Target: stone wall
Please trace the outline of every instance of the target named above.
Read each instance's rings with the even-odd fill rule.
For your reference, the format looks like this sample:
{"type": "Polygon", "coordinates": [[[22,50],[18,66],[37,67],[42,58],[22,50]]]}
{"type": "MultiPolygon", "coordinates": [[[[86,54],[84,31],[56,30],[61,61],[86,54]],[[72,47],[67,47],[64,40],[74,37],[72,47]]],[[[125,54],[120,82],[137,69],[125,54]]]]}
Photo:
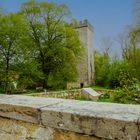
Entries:
{"type": "Polygon", "coordinates": [[[60,99],[46,98],[26,96],[17,96],[13,95],[13,96],[0,95],[0,140],[140,140],[140,105],[129,105],[106,103],[101,103],[84,101],[80,101],[60,99]]]}
{"type": "Polygon", "coordinates": [[[43,97],[52,98],[56,98],[71,99],[75,99],[82,96],[81,91],[81,89],[77,89],[75,90],[58,91],[51,91],[36,93],[31,93],[27,95],[34,96],[43,97]]]}
{"type": "Polygon", "coordinates": [[[59,129],[52,128],[34,124],[32,123],[28,123],[21,121],[12,120],[4,118],[0,118],[0,140],[98,140],[100,139],[91,136],[85,135],[80,134],[72,132],[59,129]]]}
{"type": "Polygon", "coordinates": [[[33,93],[27,94],[27,93],[24,95],[35,96],[39,97],[54,98],[69,99],[81,100],[96,101],[97,101],[99,97],[102,93],[100,91],[99,93],[94,90],[91,88],[84,88],[80,89],[69,90],[63,91],[51,91],[43,92],[33,93]]]}

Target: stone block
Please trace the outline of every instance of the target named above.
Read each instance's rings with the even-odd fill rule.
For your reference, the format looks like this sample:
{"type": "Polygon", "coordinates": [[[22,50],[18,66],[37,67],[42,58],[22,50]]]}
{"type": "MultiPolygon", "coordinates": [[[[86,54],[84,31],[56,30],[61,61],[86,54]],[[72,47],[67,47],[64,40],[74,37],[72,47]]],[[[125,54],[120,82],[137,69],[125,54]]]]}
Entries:
{"type": "Polygon", "coordinates": [[[54,100],[50,98],[48,99],[39,97],[25,96],[13,96],[11,95],[10,97],[6,97],[4,100],[0,100],[0,116],[6,117],[18,120],[20,120],[28,122],[36,123],[40,123],[40,108],[42,107],[51,105],[56,104],[60,102],[59,100],[54,100]]]}
{"type": "Polygon", "coordinates": [[[0,140],[54,140],[53,137],[54,133],[54,129],[50,128],[44,128],[44,127],[37,124],[27,123],[20,121],[12,120],[1,118],[0,121],[0,140]]]}
{"type": "Polygon", "coordinates": [[[90,88],[83,88],[82,91],[82,96],[83,96],[88,99],[90,100],[97,101],[100,95],[99,93],[94,90],[90,88]]]}
{"type": "Polygon", "coordinates": [[[57,140],[61,139],[68,140],[77,140],[79,137],[79,140],[98,140],[102,139],[113,140],[139,140],[140,134],[140,105],[130,105],[107,103],[102,103],[87,101],[80,101],[60,99],[42,98],[38,97],[22,96],[12,96],[9,98],[3,96],[3,100],[0,100],[0,139],[3,139],[4,135],[7,139],[11,136],[10,140],[15,138],[15,140],[19,138],[25,139],[48,140],[57,140]]]}
{"type": "Polygon", "coordinates": [[[140,106],[138,105],[127,105],[119,104],[105,103],[89,102],[81,101],[83,102],[70,100],[64,101],[63,99],[63,102],[56,105],[48,106],[50,107],[45,107],[41,109],[41,117],[42,123],[43,125],[59,129],[67,130],[70,131],[89,135],[93,135],[97,137],[104,138],[112,140],[118,139],[119,140],[135,140],[139,134],[140,132],[139,128],[140,122],[138,122],[138,121],[140,117],[140,106]]]}

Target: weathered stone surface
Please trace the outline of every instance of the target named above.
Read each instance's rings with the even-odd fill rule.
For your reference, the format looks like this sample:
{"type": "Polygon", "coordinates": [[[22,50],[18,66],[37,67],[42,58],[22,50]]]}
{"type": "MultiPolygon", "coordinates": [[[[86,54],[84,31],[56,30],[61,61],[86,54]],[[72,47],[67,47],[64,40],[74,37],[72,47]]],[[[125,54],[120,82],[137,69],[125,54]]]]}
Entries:
{"type": "Polygon", "coordinates": [[[139,130],[138,129],[138,120],[140,116],[140,106],[138,105],[128,105],[118,104],[106,103],[88,102],[82,101],[84,102],[72,101],[68,100],[70,101],[64,101],[61,103],[40,109],[42,110],[41,117],[42,115],[42,124],[48,126],[58,128],[75,132],[82,133],[90,135],[96,135],[94,136],[115,140],[113,139],[126,140],[135,140],[138,135],[139,130]]]}
{"type": "Polygon", "coordinates": [[[54,140],[102,140],[104,139],[93,137],[95,136],[84,135],[72,132],[64,131],[60,130],[56,129],[58,130],[55,130],[54,136],[54,140]]]}
{"type": "MultiPolygon", "coordinates": [[[[25,106],[27,107],[38,108],[51,105],[62,102],[59,100],[55,100],[52,98],[48,98],[48,99],[40,97],[25,96],[17,95],[18,96],[14,95],[9,95],[7,99],[6,97],[5,100],[1,101],[0,100],[0,104],[6,104],[10,105],[23,106],[23,107],[25,106]]],[[[3,97],[4,99],[4,96],[3,97]]]]}
{"type": "Polygon", "coordinates": [[[79,39],[80,39],[85,49],[84,50],[84,56],[81,60],[80,58],[79,65],[77,67],[78,73],[79,71],[79,76],[76,82],[74,83],[68,83],[67,87],[69,88],[78,87],[83,87],[89,85],[94,82],[95,77],[94,76],[94,66],[93,49],[93,29],[92,25],[87,21],[89,20],[84,20],[82,23],[82,21],[78,24],[74,25],[73,23],[72,26],[74,27],[78,34],[79,35],[79,39]],[[78,84],[79,82],[79,86],[78,84]]]}
{"type": "Polygon", "coordinates": [[[0,140],[27,140],[19,136],[11,134],[0,134],[0,140]]]}
{"type": "Polygon", "coordinates": [[[51,128],[43,128],[39,127],[38,130],[37,128],[33,134],[33,138],[37,139],[38,140],[55,140],[53,134],[54,136],[54,130],[51,128]]]}
{"type": "Polygon", "coordinates": [[[102,140],[99,138],[97,138],[93,136],[84,135],[73,132],[69,132],[64,130],[55,129],[47,127],[48,128],[45,128],[39,125],[35,124],[27,123],[20,121],[12,120],[1,118],[0,121],[0,140],[102,140]]]}
{"type": "Polygon", "coordinates": [[[4,100],[8,98],[9,98],[13,97],[9,95],[0,94],[0,100],[4,100]]]}
{"type": "Polygon", "coordinates": [[[93,28],[87,20],[84,20],[84,22],[80,22],[78,26],[75,28],[78,33],[79,37],[83,44],[85,48],[84,55],[84,62],[83,60],[79,66],[79,77],[80,83],[83,83],[85,87],[87,82],[87,85],[91,84],[93,81],[92,82],[94,75],[94,64],[93,60],[95,60],[91,57],[93,56],[92,52],[93,42],[93,28]]]}
{"type": "Polygon", "coordinates": [[[62,101],[56,100],[43,98],[39,97],[23,96],[12,96],[11,94],[11,97],[7,97],[3,100],[0,100],[0,116],[11,118],[18,120],[27,121],[25,122],[39,123],[40,119],[40,108],[43,107],[59,103],[62,101]]]}
{"type": "MultiPolygon", "coordinates": [[[[102,103],[86,101],[80,101],[60,99],[41,98],[37,97],[23,96],[12,96],[9,98],[3,96],[3,100],[0,100],[0,136],[1,134],[0,140],[7,134],[7,138],[10,134],[12,139],[16,139],[20,138],[24,139],[25,138],[29,138],[41,140],[56,140],[56,134],[58,135],[56,130],[61,130],[64,134],[58,136],[58,140],[61,138],[65,140],[69,138],[72,140],[77,140],[79,135],[76,133],[80,133],[84,137],[83,135],[89,135],[84,139],[89,140],[95,138],[96,136],[99,140],[101,138],[111,140],[139,140],[140,134],[140,105],[126,105],[122,104],[102,103]],[[65,130],[70,132],[65,133],[65,130]],[[5,117],[11,119],[5,119],[5,117]],[[22,120],[20,121],[14,121],[16,120],[22,120]]],[[[81,136],[79,139],[83,140],[81,136]]]]}
{"type": "Polygon", "coordinates": [[[30,140],[32,139],[37,140],[53,140],[53,136],[54,130],[51,128],[45,128],[39,125],[30,123],[26,123],[21,121],[10,120],[2,118],[0,118],[0,140],[27,140],[25,139],[30,140]]]}
{"type": "Polygon", "coordinates": [[[95,101],[97,101],[100,95],[100,94],[91,88],[83,88],[82,91],[82,96],[83,96],[88,99],[95,101]]]}
{"type": "Polygon", "coordinates": [[[77,89],[75,90],[58,91],[50,91],[38,93],[27,94],[30,96],[44,97],[51,98],[57,98],[70,99],[74,99],[78,97],[81,97],[81,89],[77,89]]]}

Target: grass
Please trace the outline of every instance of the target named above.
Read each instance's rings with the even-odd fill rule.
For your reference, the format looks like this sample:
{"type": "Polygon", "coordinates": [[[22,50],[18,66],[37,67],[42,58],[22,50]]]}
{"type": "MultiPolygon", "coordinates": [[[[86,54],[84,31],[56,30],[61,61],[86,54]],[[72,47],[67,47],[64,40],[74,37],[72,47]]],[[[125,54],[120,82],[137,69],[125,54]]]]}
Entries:
{"type": "Polygon", "coordinates": [[[102,95],[101,95],[98,100],[98,102],[111,102],[111,98],[109,93],[107,93],[102,95]]]}
{"type": "Polygon", "coordinates": [[[74,98],[75,100],[86,101],[90,101],[92,100],[85,98],[87,97],[82,96],[78,96],[74,98]]]}
{"type": "Polygon", "coordinates": [[[96,86],[92,86],[91,88],[98,91],[104,91],[104,94],[100,95],[99,100],[98,98],[98,102],[111,102],[111,95],[115,89],[108,88],[106,87],[96,86]]]}
{"type": "Polygon", "coordinates": [[[100,86],[91,86],[92,89],[97,90],[115,90],[110,88],[100,86]]]}

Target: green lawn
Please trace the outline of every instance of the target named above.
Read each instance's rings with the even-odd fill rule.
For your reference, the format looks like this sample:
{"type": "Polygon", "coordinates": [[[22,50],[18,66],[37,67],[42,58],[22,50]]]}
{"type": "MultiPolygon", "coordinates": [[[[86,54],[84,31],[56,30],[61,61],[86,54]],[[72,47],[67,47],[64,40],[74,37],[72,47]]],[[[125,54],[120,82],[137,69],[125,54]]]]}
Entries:
{"type": "Polygon", "coordinates": [[[95,90],[114,90],[106,87],[96,86],[95,86],[90,87],[95,90]]]}
{"type": "Polygon", "coordinates": [[[110,94],[111,96],[111,93],[116,89],[111,89],[106,87],[96,86],[92,86],[91,88],[97,91],[104,91],[104,94],[103,94],[99,97],[98,102],[111,102],[110,94]]]}

